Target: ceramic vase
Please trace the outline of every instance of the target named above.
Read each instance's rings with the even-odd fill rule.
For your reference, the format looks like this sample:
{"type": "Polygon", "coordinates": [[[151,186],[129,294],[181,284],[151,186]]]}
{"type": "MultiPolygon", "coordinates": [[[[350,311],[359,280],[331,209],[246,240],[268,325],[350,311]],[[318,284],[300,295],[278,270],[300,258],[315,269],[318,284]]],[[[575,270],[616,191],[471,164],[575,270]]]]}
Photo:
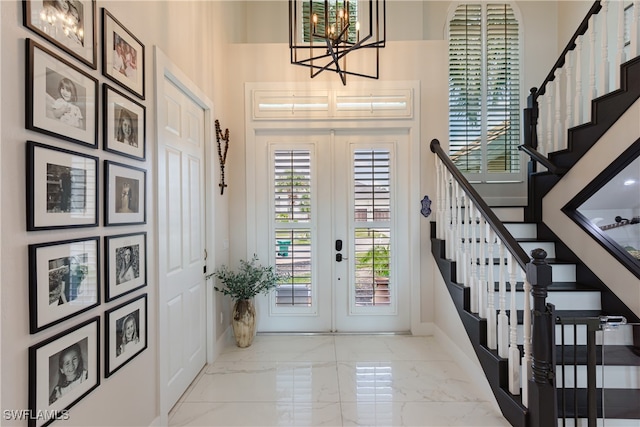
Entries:
{"type": "Polygon", "coordinates": [[[246,299],[241,299],[234,302],[232,317],[232,327],[236,342],[238,347],[244,348],[251,345],[256,331],[256,314],[254,305],[252,300],[246,299]]]}

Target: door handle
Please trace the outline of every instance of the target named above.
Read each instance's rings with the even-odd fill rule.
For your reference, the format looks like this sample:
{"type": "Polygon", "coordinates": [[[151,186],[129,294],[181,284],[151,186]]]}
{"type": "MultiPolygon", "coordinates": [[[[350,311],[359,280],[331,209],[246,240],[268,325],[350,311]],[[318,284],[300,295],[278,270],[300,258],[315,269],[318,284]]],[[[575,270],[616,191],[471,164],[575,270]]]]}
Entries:
{"type": "Polygon", "coordinates": [[[337,263],[338,262],[342,262],[344,260],[348,260],[348,258],[343,256],[341,253],[337,253],[335,257],[337,263]]]}

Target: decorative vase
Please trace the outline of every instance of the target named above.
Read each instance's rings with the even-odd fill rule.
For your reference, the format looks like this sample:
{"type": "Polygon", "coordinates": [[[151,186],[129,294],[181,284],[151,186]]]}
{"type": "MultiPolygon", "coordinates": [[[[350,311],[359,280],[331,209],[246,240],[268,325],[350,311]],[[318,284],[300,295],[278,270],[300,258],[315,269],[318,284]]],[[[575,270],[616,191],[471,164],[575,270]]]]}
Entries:
{"type": "Polygon", "coordinates": [[[249,299],[241,299],[234,302],[232,317],[232,327],[237,345],[239,347],[244,348],[251,345],[256,331],[256,314],[253,302],[249,299]]]}

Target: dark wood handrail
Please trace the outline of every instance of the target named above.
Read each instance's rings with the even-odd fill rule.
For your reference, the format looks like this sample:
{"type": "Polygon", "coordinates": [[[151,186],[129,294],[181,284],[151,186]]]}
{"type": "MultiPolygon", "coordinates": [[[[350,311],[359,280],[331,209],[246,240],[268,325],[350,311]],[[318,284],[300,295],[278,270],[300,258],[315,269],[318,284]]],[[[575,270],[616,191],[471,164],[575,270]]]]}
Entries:
{"type": "Polygon", "coordinates": [[[528,154],[531,158],[539,163],[543,166],[547,168],[550,172],[556,175],[561,176],[563,175],[568,171],[564,168],[558,167],[551,162],[548,158],[543,155],[538,151],[532,147],[525,145],[519,145],[518,149],[528,154]]]}
{"type": "Polygon", "coordinates": [[[592,6],[565,48],[554,65],[544,81],[535,92],[534,100],[545,93],[547,84],[555,79],[555,71],[563,66],[565,62],[567,53],[575,48],[577,38],[585,33],[588,28],[590,16],[597,14],[601,8],[601,4],[600,0],[596,0],[592,6]]]}
{"type": "Polygon", "coordinates": [[[530,258],[495,214],[455,165],[441,147],[438,139],[433,139],[430,144],[431,151],[436,154],[451,173],[456,181],[458,182],[467,195],[474,203],[476,207],[494,230],[500,239],[514,257],[517,263],[526,271],[526,265],[530,262],[530,258]]]}

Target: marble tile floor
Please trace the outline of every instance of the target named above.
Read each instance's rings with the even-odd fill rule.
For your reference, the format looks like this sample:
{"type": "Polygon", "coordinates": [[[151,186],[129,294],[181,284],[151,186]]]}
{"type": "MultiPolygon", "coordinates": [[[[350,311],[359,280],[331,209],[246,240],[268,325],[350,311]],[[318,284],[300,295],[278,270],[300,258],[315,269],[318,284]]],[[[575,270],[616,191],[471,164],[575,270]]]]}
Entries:
{"type": "Polygon", "coordinates": [[[250,347],[243,349],[233,346],[226,347],[214,363],[205,367],[171,411],[169,422],[170,426],[464,426],[509,426],[489,397],[482,395],[459,367],[433,337],[417,337],[406,335],[258,335],[250,347]]]}

